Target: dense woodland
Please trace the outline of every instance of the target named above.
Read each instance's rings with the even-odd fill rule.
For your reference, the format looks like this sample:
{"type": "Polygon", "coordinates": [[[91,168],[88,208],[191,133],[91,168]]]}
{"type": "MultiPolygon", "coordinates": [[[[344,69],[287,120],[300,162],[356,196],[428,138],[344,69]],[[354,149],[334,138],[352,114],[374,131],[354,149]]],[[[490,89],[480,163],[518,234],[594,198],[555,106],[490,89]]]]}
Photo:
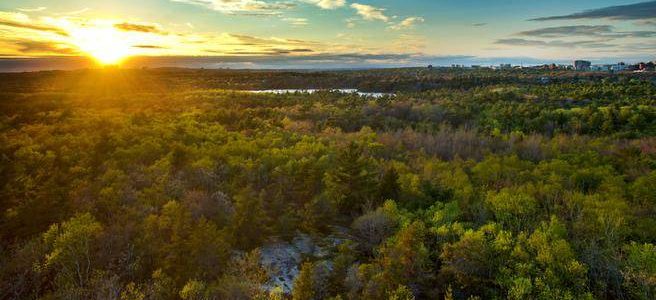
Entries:
{"type": "Polygon", "coordinates": [[[573,72],[401,69],[372,71],[292,72],[181,70],[118,70],[0,74],[0,299],[396,299],[655,299],[656,291],[656,84],[650,74],[584,74],[573,72]],[[302,234],[324,242],[325,255],[305,255],[291,292],[270,285],[272,270],[261,264],[262,249],[268,245],[292,241],[302,234]],[[280,95],[239,92],[235,89],[280,88],[356,88],[397,94],[378,98],[331,92],[280,95]]]}

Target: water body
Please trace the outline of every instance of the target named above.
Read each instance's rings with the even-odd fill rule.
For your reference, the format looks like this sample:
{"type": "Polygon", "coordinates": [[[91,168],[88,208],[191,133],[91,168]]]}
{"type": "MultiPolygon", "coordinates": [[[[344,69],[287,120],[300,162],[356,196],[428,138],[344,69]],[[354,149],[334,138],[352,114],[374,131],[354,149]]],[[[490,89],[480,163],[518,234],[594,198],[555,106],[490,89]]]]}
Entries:
{"type": "Polygon", "coordinates": [[[260,93],[283,94],[304,93],[311,94],[321,91],[325,91],[336,92],[347,94],[352,94],[354,93],[360,96],[368,97],[379,98],[386,96],[393,96],[396,94],[390,93],[368,92],[361,92],[356,89],[272,89],[268,90],[252,90],[247,92],[256,93],[260,93]]]}

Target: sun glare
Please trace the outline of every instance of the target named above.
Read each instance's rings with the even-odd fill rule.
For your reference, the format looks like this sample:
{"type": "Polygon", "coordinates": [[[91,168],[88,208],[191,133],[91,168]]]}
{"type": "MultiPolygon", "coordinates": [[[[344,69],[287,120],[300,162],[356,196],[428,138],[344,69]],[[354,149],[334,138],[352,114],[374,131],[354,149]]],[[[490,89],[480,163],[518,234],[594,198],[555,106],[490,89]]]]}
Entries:
{"type": "Polygon", "coordinates": [[[72,40],[81,50],[96,60],[99,64],[106,65],[115,65],[119,64],[126,58],[131,55],[131,47],[126,39],[118,31],[111,28],[80,28],[71,33],[72,40]]]}

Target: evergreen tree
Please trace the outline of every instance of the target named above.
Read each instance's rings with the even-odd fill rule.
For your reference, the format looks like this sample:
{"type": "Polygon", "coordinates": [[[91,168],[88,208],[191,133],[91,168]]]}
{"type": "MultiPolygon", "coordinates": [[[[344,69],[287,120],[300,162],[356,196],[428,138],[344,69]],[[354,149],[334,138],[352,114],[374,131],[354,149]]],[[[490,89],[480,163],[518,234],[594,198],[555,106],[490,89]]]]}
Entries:
{"type": "Polygon", "coordinates": [[[385,171],[381,179],[378,189],[378,193],[379,201],[392,200],[399,201],[400,191],[400,187],[398,182],[399,178],[399,175],[397,171],[394,167],[388,167],[385,171]]]}
{"type": "Polygon", "coordinates": [[[334,224],[334,220],[336,212],[332,202],[331,202],[322,195],[316,197],[306,204],[303,213],[303,226],[305,230],[315,233],[323,233],[328,232],[330,224],[334,224]]]}
{"type": "Polygon", "coordinates": [[[312,300],[316,299],[315,288],[315,281],[314,274],[315,264],[311,262],[306,262],[302,264],[300,272],[298,276],[294,282],[293,294],[292,295],[293,300],[312,300]]]}
{"type": "Polygon", "coordinates": [[[235,208],[235,216],[231,225],[233,239],[238,247],[241,249],[249,250],[260,246],[266,237],[268,236],[269,230],[267,226],[268,222],[267,214],[264,210],[262,196],[257,194],[251,187],[247,187],[234,196],[235,208]]]}
{"type": "Polygon", "coordinates": [[[325,179],[327,192],[331,200],[334,202],[341,212],[349,214],[355,214],[360,211],[365,207],[372,207],[374,203],[376,186],[375,179],[371,164],[368,158],[364,156],[361,147],[353,141],[346,148],[339,151],[335,160],[335,166],[327,174],[325,179]]]}

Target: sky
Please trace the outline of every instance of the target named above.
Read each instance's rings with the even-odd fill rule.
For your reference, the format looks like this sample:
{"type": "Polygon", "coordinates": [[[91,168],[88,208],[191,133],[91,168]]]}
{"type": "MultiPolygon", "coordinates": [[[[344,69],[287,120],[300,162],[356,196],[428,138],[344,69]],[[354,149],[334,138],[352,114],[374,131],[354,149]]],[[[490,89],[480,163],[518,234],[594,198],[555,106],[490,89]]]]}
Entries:
{"type": "Polygon", "coordinates": [[[578,59],[587,59],[600,63],[623,61],[632,62],[656,60],[656,1],[588,0],[548,0],[536,1],[514,0],[138,0],[111,0],[99,1],[77,0],[1,0],[0,8],[0,69],[10,69],[28,62],[35,66],[70,64],[74,57],[91,57],[102,63],[129,63],[156,66],[255,68],[334,68],[465,64],[494,64],[504,62],[516,64],[563,63],[578,59]]]}

